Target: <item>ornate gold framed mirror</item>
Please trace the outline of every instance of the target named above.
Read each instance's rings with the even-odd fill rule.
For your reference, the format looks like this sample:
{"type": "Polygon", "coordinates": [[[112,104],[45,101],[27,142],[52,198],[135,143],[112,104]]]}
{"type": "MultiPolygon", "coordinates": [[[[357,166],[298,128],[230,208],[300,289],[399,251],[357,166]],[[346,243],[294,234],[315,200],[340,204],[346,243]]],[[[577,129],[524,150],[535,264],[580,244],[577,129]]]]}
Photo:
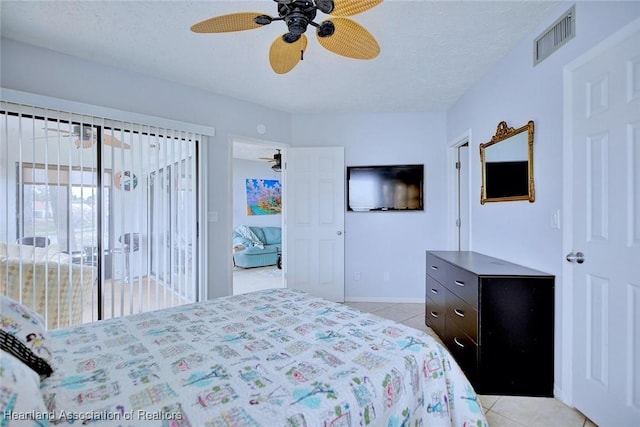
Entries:
{"type": "Polygon", "coordinates": [[[507,122],[503,121],[498,124],[496,133],[489,142],[480,144],[480,156],[482,176],[481,193],[481,204],[488,202],[527,200],[534,203],[535,197],[533,170],[533,154],[534,122],[530,121],[524,126],[516,129],[507,126],[507,122]]]}

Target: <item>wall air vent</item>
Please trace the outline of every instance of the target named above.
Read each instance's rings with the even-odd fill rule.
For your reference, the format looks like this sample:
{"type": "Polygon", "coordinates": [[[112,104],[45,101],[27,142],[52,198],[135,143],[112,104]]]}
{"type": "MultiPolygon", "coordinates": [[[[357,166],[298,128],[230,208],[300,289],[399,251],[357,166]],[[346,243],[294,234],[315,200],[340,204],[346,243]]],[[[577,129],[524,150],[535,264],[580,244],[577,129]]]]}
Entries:
{"type": "Polygon", "coordinates": [[[575,36],[575,5],[561,17],[538,37],[534,41],[534,66],[538,64],[575,36]]]}

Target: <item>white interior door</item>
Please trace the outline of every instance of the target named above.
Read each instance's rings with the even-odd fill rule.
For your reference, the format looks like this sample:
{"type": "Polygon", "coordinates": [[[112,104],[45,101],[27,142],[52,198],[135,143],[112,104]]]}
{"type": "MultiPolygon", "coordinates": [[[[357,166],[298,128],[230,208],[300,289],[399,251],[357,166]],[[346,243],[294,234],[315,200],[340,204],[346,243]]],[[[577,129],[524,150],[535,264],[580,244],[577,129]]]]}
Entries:
{"type": "Polygon", "coordinates": [[[344,250],[345,180],[344,149],[340,147],[325,147],[321,148],[287,148],[285,152],[284,186],[284,237],[285,247],[283,265],[287,287],[299,289],[330,300],[340,302],[344,302],[344,250]]]}
{"type": "Polygon", "coordinates": [[[570,242],[567,270],[573,281],[567,284],[573,287],[572,385],[574,405],[599,426],[640,426],[640,30],[636,24],[630,32],[627,28],[623,36],[614,36],[617,41],[573,70],[570,80],[571,96],[570,116],[573,155],[571,176],[573,221],[569,226],[572,237],[564,242],[570,242]]]}

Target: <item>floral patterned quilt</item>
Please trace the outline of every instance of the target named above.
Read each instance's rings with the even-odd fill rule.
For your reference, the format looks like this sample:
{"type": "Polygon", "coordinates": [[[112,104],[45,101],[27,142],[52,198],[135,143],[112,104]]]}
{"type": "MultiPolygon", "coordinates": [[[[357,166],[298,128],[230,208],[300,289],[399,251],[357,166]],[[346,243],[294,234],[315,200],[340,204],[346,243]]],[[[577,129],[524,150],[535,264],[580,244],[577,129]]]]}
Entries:
{"type": "Polygon", "coordinates": [[[294,290],[271,289],[51,331],[54,374],[42,382],[41,389],[51,417],[50,425],[68,423],[119,426],[232,426],[236,427],[335,426],[487,426],[478,398],[458,366],[446,350],[427,334],[389,320],[294,290]]]}

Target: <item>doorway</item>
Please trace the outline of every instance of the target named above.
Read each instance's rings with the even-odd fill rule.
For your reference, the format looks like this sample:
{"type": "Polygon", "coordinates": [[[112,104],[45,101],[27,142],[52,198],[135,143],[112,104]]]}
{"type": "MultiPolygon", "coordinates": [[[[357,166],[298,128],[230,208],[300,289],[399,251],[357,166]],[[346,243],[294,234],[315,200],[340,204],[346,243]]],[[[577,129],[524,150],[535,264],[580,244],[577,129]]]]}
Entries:
{"type": "MultiPolygon", "coordinates": [[[[231,141],[232,149],[231,169],[232,227],[229,231],[232,236],[232,293],[237,294],[270,288],[284,288],[283,272],[278,263],[285,255],[283,251],[283,232],[282,197],[283,183],[281,165],[282,153],[287,145],[275,142],[256,140],[244,137],[233,137],[231,141]],[[247,244],[237,235],[245,232],[252,233],[265,243],[270,243],[265,247],[271,252],[262,254],[258,253],[251,254],[245,253],[247,244]],[[272,239],[279,227],[280,244],[273,248],[272,239]]],[[[255,252],[259,248],[249,248],[255,252]]]]}
{"type": "Polygon", "coordinates": [[[471,207],[470,200],[470,155],[469,144],[471,132],[470,130],[455,139],[449,144],[447,170],[449,186],[449,231],[450,249],[464,251],[470,250],[470,211],[471,207]]]}

